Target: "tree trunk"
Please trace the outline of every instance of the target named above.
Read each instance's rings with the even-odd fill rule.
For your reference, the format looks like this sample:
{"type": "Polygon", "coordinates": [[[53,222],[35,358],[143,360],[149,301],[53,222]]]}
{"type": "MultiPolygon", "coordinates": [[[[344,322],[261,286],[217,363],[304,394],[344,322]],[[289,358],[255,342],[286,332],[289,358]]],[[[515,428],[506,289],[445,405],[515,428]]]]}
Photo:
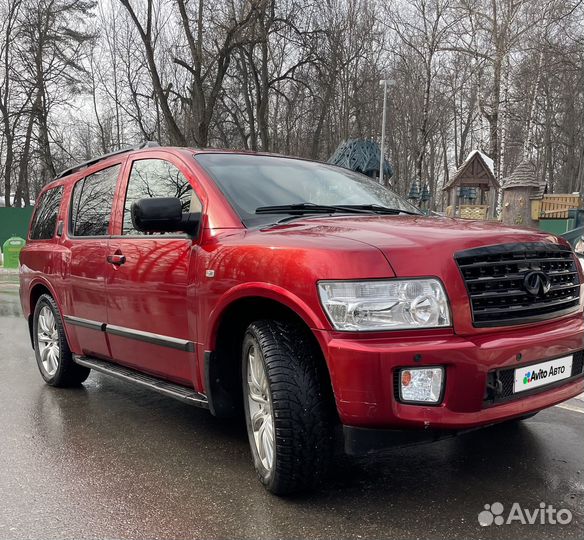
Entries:
{"type": "Polygon", "coordinates": [[[56,174],[51,152],[48,125],[48,113],[45,105],[44,94],[44,82],[41,82],[42,86],[39,90],[37,101],[40,105],[33,110],[37,110],[37,115],[39,127],[39,137],[41,157],[43,168],[41,172],[43,183],[45,183],[54,178],[56,174]]]}
{"type": "Polygon", "coordinates": [[[315,129],[313,133],[311,146],[310,157],[312,159],[317,159],[319,155],[321,139],[325,120],[329,110],[330,101],[331,101],[334,90],[334,77],[332,77],[326,88],[325,95],[322,101],[322,106],[320,111],[315,129]]]}
{"type": "Polygon", "coordinates": [[[538,58],[537,72],[533,90],[529,112],[526,124],[526,134],[523,154],[525,159],[531,159],[533,150],[532,145],[534,128],[537,99],[541,78],[541,69],[544,53],[542,49],[538,58]]]}
{"type": "Polygon", "coordinates": [[[269,120],[269,97],[268,48],[268,37],[267,32],[264,32],[264,38],[260,44],[261,50],[261,68],[260,91],[258,98],[258,107],[257,111],[258,123],[258,127],[263,151],[270,151],[269,120]]]}
{"type": "Polygon", "coordinates": [[[420,187],[422,187],[423,175],[423,164],[426,151],[428,135],[428,127],[429,111],[432,77],[431,68],[432,66],[433,54],[430,54],[426,66],[426,77],[424,93],[423,111],[422,120],[420,128],[420,144],[416,162],[416,177],[419,183],[420,187]]]}
{"type": "MultiPolygon", "coordinates": [[[[19,171],[17,189],[15,195],[15,206],[16,204],[16,197],[19,197],[18,206],[20,206],[23,190],[24,192],[23,186],[28,185],[28,168],[30,157],[30,151],[33,127],[34,123],[34,114],[31,113],[29,119],[26,131],[22,152],[19,163],[19,171]]],[[[40,100],[40,97],[38,94],[35,103],[35,107],[40,100]]]]}
{"type": "Polygon", "coordinates": [[[3,117],[3,129],[6,142],[6,152],[4,168],[4,173],[5,207],[11,207],[11,202],[10,198],[11,192],[11,180],[14,157],[13,139],[8,112],[3,105],[1,109],[3,117]]]}

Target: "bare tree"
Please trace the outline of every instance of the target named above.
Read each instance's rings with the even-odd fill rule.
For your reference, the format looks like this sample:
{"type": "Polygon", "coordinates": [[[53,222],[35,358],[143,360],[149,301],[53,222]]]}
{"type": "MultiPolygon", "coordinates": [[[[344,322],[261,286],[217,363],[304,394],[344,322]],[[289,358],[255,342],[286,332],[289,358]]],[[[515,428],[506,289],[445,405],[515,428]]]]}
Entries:
{"type": "Polygon", "coordinates": [[[12,111],[13,102],[11,98],[13,79],[12,63],[14,54],[12,48],[18,33],[18,19],[21,6],[21,0],[10,0],[6,6],[6,11],[3,15],[2,34],[2,41],[0,45],[0,60],[4,77],[0,89],[0,111],[2,118],[4,164],[3,168],[5,207],[11,206],[12,171],[14,166],[15,142],[16,131],[22,112],[22,105],[18,111],[12,111]]]}
{"type": "Polygon", "coordinates": [[[4,204],[27,204],[58,169],[80,159],[149,138],[176,145],[217,146],[279,152],[326,160],[342,140],[353,137],[380,139],[382,96],[379,80],[394,79],[388,98],[387,154],[394,167],[393,188],[405,195],[414,180],[431,188],[434,208],[441,208],[441,188],[472,149],[480,148],[492,156],[500,180],[526,156],[535,160],[538,173],[550,191],[578,191],[584,182],[584,7],[582,0],[387,0],[321,0],[99,0],[1,0],[0,9],[0,166],[4,204]]]}

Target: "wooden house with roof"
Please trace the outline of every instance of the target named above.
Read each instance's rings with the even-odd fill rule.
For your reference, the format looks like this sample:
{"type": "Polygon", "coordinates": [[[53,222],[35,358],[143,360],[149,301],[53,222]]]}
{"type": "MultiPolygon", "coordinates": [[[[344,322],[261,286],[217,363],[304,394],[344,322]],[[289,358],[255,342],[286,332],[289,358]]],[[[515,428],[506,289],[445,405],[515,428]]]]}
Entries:
{"type": "Polygon", "coordinates": [[[465,160],[452,176],[443,189],[446,194],[447,215],[473,219],[490,219],[494,218],[498,190],[500,186],[495,176],[493,160],[479,150],[472,150],[465,160]]]}

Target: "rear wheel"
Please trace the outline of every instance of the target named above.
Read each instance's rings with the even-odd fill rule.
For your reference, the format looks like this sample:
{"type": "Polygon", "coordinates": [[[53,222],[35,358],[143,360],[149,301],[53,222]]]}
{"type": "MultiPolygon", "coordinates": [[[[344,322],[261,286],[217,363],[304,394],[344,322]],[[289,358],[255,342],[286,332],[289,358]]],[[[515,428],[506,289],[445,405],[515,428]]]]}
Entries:
{"type": "Polygon", "coordinates": [[[77,386],[87,379],[90,369],[75,363],[68,345],[60,312],[56,303],[50,295],[44,294],[39,299],[35,307],[33,318],[33,335],[36,359],[41,375],[47,384],[58,387],[77,386]]]}
{"type": "Polygon", "coordinates": [[[302,329],[292,323],[273,321],[256,321],[248,327],[243,340],[242,361],[242,375],[245,413],[248,435],[255,468],[260,480],[271,493],[282,495],[313,488],[324,478],[331,460],[333,447],[333,426],[334,420],[324,378],[317,361],[316,351],[302,329]]]}

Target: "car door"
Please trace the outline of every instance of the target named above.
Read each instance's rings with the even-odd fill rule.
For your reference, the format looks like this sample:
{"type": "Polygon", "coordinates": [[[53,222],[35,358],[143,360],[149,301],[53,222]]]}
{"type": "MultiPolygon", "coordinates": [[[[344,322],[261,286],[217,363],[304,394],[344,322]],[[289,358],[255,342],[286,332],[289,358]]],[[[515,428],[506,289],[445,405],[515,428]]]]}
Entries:
{"type": "Polygon", "coordinates": [[[113,359],[121,364],[184,384],[192,383],[195,371],[194,330],[189,324],[188,287],[189,270],[194,254],[192,238],[185,234],[144,234],[133,227],[130,210],[134,201],[150,197],[177,197],[181,199],[184,212],[201,211],[202,205],[189,180],[190,172],[179,160],[170,155],[154,158],[136,156],[127,163],[127,178],[118,197],[117,220],[117,234],[110,238],[108,251],[107,306],[108,310],[107,333],[113,359]]]}
{"type": "Polygon", "coordinates": [[[63,242],[69,250],[68,298],[66,303],[69,307],[65,320],[69,330],[74,332],[83,353],[92,356],[108,358],[110,353],[103,327],[107,319],[105,295],[107,267],[106,262],[108,238],[114,195],[122,164],[118,163],[82,178],[73,185],[69,212],[67,232],[64,236],[63,242]]]}

